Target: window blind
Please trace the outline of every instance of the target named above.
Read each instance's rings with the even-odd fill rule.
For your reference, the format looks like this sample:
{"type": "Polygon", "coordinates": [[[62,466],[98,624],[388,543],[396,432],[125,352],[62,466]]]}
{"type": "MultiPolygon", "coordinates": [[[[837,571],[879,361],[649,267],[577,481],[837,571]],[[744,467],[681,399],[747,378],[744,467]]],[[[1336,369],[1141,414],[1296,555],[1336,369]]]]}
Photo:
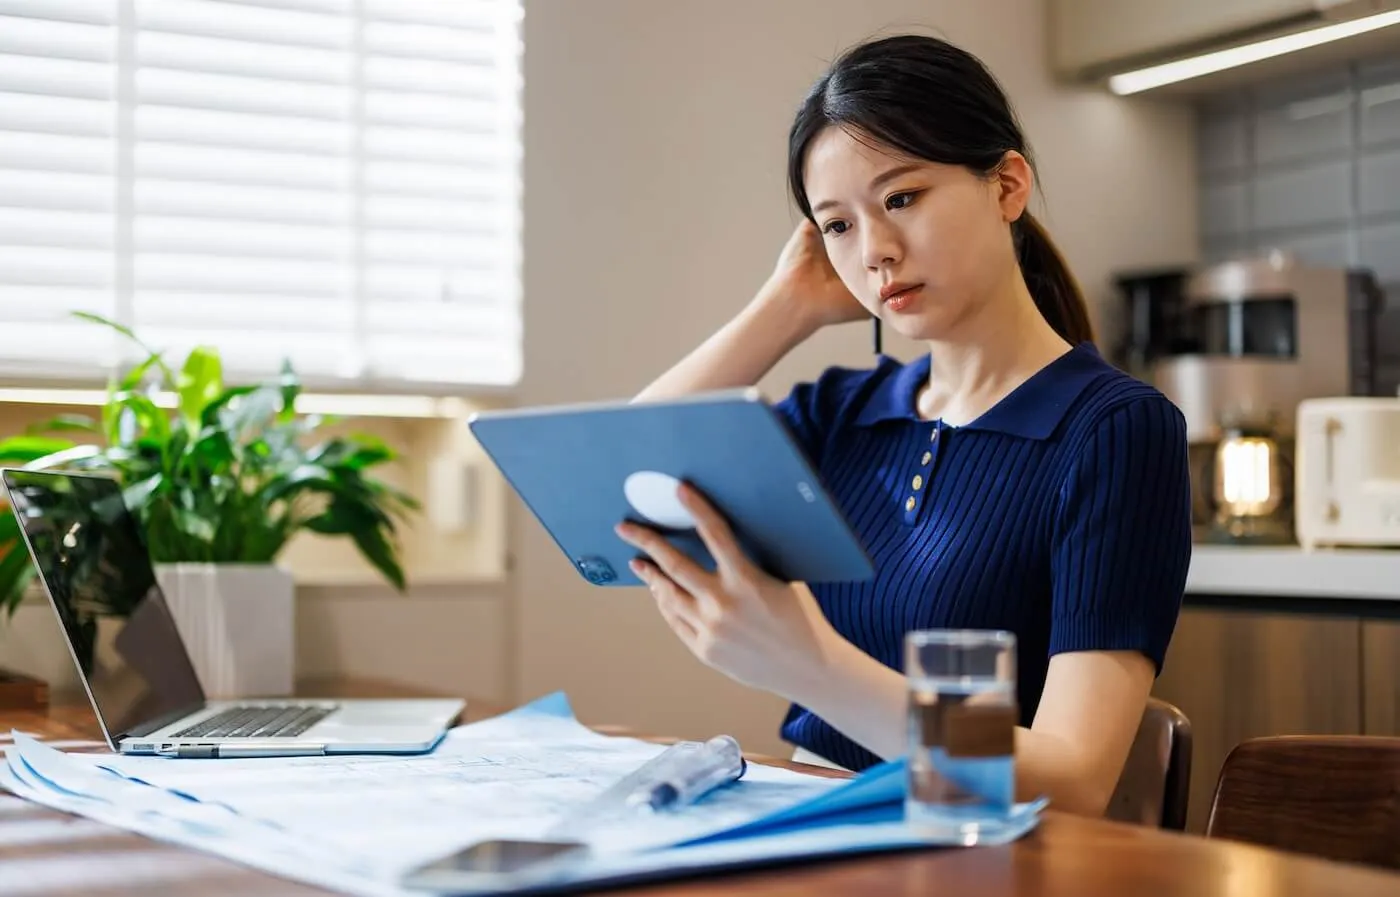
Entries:
{"type": "Polygon", "coordinates": [[[94,325],[71,322],[72,309],[93,310],[131,325],[150,343],[180,353],[198,343],[217,345],[233,378],[267,375],[288,358],[308,382],[394,388],[410,385],[505,385],[520,374],[520,0],[0,0],[0,370],[9,375],[78,377],[117,361],[120,344],[94,325]]]}

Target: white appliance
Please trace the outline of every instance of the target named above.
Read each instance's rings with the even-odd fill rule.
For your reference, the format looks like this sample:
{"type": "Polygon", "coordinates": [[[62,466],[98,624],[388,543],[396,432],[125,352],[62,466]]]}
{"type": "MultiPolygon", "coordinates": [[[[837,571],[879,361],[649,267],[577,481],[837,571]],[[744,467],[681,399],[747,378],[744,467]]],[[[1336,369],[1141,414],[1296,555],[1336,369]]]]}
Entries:
{"type": "Polygon", "coordinates": [[[1345,546],[1400,547],[1400,397],[1335,397],[1302,400],[1297,409],[1295,458],[1295,528],[1299,543],[1306,549],[1322,546],[1345,546]]]}

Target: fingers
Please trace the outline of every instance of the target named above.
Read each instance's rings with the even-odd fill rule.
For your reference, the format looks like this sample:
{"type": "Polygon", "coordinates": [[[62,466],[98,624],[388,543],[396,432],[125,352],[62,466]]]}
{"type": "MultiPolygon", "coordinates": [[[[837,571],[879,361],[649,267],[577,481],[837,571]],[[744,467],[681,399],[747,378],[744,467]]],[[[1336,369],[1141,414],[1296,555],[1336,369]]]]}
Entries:
{"type": "Polygon", "coordinates": [[[749,577],[755,572],[755,568],[736,540],[731,527],[721,514],[694,487],[684,483],[678,492],[679,499],[695,520],[697,532],[716,562],[741,577],[749,577]]]}
{"type": "Polygon", "coordinates": [[[623,522],[616,527],[616,532],[622,539],[645,553],[662,573],[674,580],[683,589],[695,595],[707,593],[713,581],[713,577],[690,558],[678,550],[653,529],[623,522]]]}
{"type": "Polygon", "coordinates": [[[700,626],[699,611],[692,596],[686,593],[672,580],[653,565],[641,560],[633,560],[630,565],[632,570],[647,585],[663,618],[689,648],[695,645],[700,626]]]}

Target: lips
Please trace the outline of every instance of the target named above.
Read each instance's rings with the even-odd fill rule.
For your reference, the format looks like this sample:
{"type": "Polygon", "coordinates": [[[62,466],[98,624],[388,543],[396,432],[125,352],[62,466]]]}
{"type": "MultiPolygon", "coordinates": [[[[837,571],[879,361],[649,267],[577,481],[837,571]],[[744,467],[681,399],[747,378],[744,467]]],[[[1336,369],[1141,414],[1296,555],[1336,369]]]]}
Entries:
{"type": "Polygon", "coordinates": [[[910,303],[922,288],[924,284],[916,283],[894,282],[883,286],[880,290],[881,301],[892,311],[899,311],[910,303]]]}
{"type": "Polygon", "coordinates": [[[881,287],[880,292],[881,301],[885,301],[896,295],[908,291],[920,285],[918,284],[903,282],[892,282],[881,287]]]}

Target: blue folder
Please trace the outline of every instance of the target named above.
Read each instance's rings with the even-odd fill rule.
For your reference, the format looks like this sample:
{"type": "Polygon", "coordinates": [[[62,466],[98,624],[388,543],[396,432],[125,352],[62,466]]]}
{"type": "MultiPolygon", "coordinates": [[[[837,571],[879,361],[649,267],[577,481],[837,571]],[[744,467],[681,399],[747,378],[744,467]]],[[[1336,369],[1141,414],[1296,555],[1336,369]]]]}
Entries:
{"type": "MultiPolygon", "coordinates": [[[[558,878],[495,891],[538,894],[565,892],[787,864],[861,854],[960,847],[962,843],[934,838],[907,826],[904,821],[906,763],[902,758],[875,765],[819,796],[740,825],[677,844],[624,855],[591,858],[562,870],[558,878]]],[[[978,845],[1008,844],[1035,829],[1047,801],[1043,799],[1017,805],[1007,819],[979,836],[978,845]]],[[[556,693],[516,709],[513,713],[537,713],[574,717],[564,693],[556,693]]],[[[458,893],[488,893],[464,890],[458,893]]]]}

